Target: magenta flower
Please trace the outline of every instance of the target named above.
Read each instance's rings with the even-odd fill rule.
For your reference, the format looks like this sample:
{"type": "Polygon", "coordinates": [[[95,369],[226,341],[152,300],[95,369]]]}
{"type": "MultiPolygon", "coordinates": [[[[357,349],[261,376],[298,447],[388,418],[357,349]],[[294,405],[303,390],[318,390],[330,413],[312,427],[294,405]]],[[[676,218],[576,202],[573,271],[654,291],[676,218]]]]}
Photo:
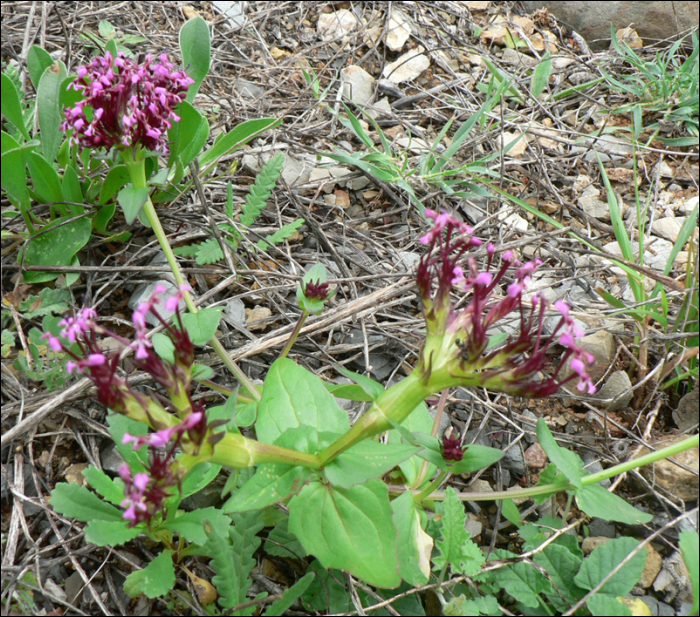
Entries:
{"type": "Polygon", "coordinates": [[[78,67],[76,80],[68,87],[84,93],[85,98],[73,107],[64,109],[65,119],[60,128],[65,131],[73,130],[71,142],[82,147],[96,148],[129,147],[140,145],[145,149],[167,153],[166,131],[180,120],[173,108],[185,99],[187,90],[194,81],[183,71],[173,71],[174,66],[163,53],[156,62],[149,53],[146,57],[144,63],[139,65],[119,51],[116,58],[108,51],[104,57],[96,57],[89,65],[78,67]],[[88,107],[92,110],[92,114],[85,114],[88,107]]]}
{"type": "Polygon", "coordinates": [[[162,457],[153,449],[149,462],[148,473],[140,472],[133,476],[127,464],[122,465],[119,470],[119,475],[125,485],[125,498],[120,505],[125,508],[124,517],[132,527],[142,522],[150,524],[155,515],[164,511],[165,501],[172,493],[171,489],[178,485],[178,481],[170,467],[170,456],[162,457]]]}
{"type": "Polygon", "coordinates": [[[441,449],[442,455],[445,461],[454,461],[458,462],[462,460],[466,447],[462,446],[460,438],[446,432],[441,445],[441,449]]]}
{"type": "Polygon", "coordinates": [[[418,267],[417,280],[427,327],[427,339],[417,369],[434,391],[457,385],[480,386],[521,396],[542,396],[556,392],[561,385],[573,379],[578,379],[578,389],[593,394],[595,389],[586,369],[594,359],[576,344],[576,338],[584,334],[569,315],[569,306],[559,301],[553,306],[562,316],[553,333],[548,336],[543,335],[543,322],[548,303],[543,296],[537,295],[528,304],[523,301],[523,295],[532,276],[542,262],[538,259],[521,264],[510,251],[504,252],[497,264],[495,247],[489,243],[486,248],[486,266],[481,270],[474,256],[468,256],[463,266],[458,263],[469,249],[481,245],[481,240],[471,237],[472,229],[449,214],[426,210],[426,217],[434,220],[434,227],[419,240],[429,246],[418,267]],[[520,313],[520,330],[499,343],[493,343],[491,329],[500,320],[515,311],[520,313]],[[551,350],[556,343],[565,348],[564,355],[554,374],[548,378],[541,377],[551,350]],[[451,296],[456,290],[470,295],[462,308],[457,310],[451,296]],[[573,374],[562,380],[558,379],[561,367],[570,357],[573,374]],[[505,295],[497,295],[501,290],[501,284],[505,284],[505,295]]]}

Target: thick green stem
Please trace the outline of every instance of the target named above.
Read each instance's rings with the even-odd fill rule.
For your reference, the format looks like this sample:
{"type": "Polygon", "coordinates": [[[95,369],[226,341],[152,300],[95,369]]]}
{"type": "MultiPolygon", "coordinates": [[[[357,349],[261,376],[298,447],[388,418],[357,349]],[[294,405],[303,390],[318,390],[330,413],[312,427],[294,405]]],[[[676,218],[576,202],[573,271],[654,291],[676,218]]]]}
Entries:
{"type": "Polygon", "coordinates": [[[184,455],[179,459],[181,464],[188,468],[199,462],[207,461],[229,467],[240,468],[246,468],[265,463],[279,463],[287,465],[297,465],[318,470],[321,466],[321,462],[317,456],[253,440],[236,433],[226,433],[222,439],[215,445],[213,453],[200,455],[184,455]]]}
{"type": "Polygon", "coordinates": [[[432,390],[427,388],[423,380],[415,372],[408,377],[384,392],[376,399],[366,414],[344,435],[325,449],[318,456],[323,466],[342,452],[359,442],[378,433],[391,428],[390,420],[400,424],[425,398],[431,394],[432,390]]]}
{"type": "MultiPolygon", "coordinates": [[[[165,255],[178,287],[185,285],[186,281],[180,270],[176,257],[172,250],[153,204],[149,196],[144,204],[143,209],[165,255]]],[[[259,391],[247,376],[230,357],[226,350],[215,336],[209,342],[226,366],[255,400],[261,400],[261,395],[259,391]]],[[[133,155],[130,149],[123,149],[121,153],[131,177],[133,187],[137,189],[148,187],[145,171],[145,160],[141,159],[134,160],[133,155]]],[[[197,313],[198,309],[189,293],[185,292],[183,297],[190,312],[197,313]]]]}

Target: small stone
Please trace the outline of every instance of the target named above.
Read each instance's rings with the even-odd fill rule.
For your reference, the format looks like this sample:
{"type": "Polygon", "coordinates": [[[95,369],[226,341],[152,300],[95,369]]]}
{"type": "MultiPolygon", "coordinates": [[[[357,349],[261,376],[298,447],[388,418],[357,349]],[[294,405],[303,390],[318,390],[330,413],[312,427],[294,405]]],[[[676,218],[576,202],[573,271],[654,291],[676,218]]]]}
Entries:
{"type": "Polygon", "coordinates": [[[469,514],[465,521],[465,530],[470,533],[472,539],[478,536],[482,533],[483,528],[483,524],[473,515],[469,514]]]}
{"type": "Polygon", "coordinates": [[[594,549],[605,544],[610,541],[611,538],[607,537],[597,536],[590,537],[584,538],[581,547],[582,550],[585,556],[586,555],[590,554],[594,549]]]}
{"type": "Polygon", "coordinates": [[[606,402],[603,403],[608,411],[615,411],[626,408],[633,396],[633,392],[630,389],[632,385],[628,375],[625,371],[615,371],[609,376],[604,385],[593,397],[606,402]]]}
{"type": "Polygon", "coordinates": [[[478,479],[472,482],[468,490],[471,492],[489,493],[493,492],[493,488],[492,488],[487,480],[478,479]]]}
{"type": "Polygon", "coordinates": [[[672,242],[676,241],[680,233],[682,225],[683,218],[668,217],[655,220],[652,224],[652,231],[657,235],[667,239],[672,242]]]}
{"type": "Polygon", "coordinates": [[[344,36],[356,28],[358,24],[358,20],[352,12],[346,9],[341,9],[332,13],[323,13],[319,16],[317,24],[317,31],[320,37],[324,41],[330,41],[344,36]]]}
{"type": "Polygon", "coordinates": [[[639,582],[642,588],[650,588],[660,571],[662,567],[663,560],[661,556],[651,545],[646,545],[646,559],[642,575],[639,582]]]}
{"type": "Polygon", "coordinates": [[[430,66],[430,60],[423,52],[424,48],[420,46],[415,49],[402,55],[395,61],[385,66],[382,75],[390,81],[396,84],[415,79],[430,66]]]}
{"type": "MultiPolygon", "coordinates": [[[[692,471],[687,471],[666,458],[657,461],[650,465],[643,466],[638,470],[651,484],[662,489],[668,494],[685,501],[697,501],[699,489],[697,480],[699,467],[699,448],[696,446],[673,456],[675,460],[689,468],[692,471]]],[[[681,436],[652,444],[657,449],[665,448],[688,438],[685,436],[681,436]]],[[[650,452],[649,448],[644,447],[635,455],[635,459],[650,452]]]]}
{"type": "Polygon", "coordinates": [[[388,26],[388,30],[385,39],[385,43],[388,48],[393,51],[399,51],[404,45],[410,36],[411,32],[409,19],[403,12],[393,9],[388,26]]]}
{"type": "Polygon", "coordinates": [[[90,465],[87,463],[76,463],[67,468],[64,476],[67,483],[76,484],[82,486],[87,482],[83,476],[83,471],[90,465]]]}
{"type": "Polygon", "coordinates": [[[256,307],[252,309],[246,309],[246,325],[250,331],[266,329],[267,325],[264,321],[271,317],[272,313],[270,309],[266,307],[256,307]]]}
{"type": "Polygon", "coordinates": [[[371,105],[374,99],[375,82],[375,78],[361,67],[356,65],[351,65],[341,70],[340,74],[343,85],[343,95],[359,106],[366,106],[371,105]]]}
{"type": "Polygon", "coordinates": [[[673,418],[680,430],[684,431],[689,428],[698,423],[700,415],[700,408],[698,384],[697,382],[695,388],[680,399],[677,409],[672,412],[673,418]]]}
{"type": "Polygon", "coordinates": [[[541,469],[545,467],[548,459],[546,454],[539,443],[535,443],[526,449],[524,456],[525,456],[525,460],[529,467],[533,469],[541,469]]]}

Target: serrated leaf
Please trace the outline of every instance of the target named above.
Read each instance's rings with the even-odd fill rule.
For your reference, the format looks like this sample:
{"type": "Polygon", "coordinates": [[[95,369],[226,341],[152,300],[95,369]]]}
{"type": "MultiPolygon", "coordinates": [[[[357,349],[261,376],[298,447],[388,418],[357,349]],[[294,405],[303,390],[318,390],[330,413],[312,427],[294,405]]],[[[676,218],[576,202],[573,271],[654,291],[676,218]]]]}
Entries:
{"type": "Polygon", "coordinates": [[[553,464],[555,464],[558,470],[565,475],[571,484],[580,489],[582,485],[581,480],[581,470],[583,466],[583,461],[574,453],[559,446],[556,442],[544,419],[540,418],[537,423],[536,430],[539,442],[553,464]]]}
{"type": "Polygon", "coordinates": [[[575,492],[577,504],[580,509],[590,516],[631,525],[651,522],[653,514],[643,512],[632,506],[620,497],[610,492],[598,483],[584,486],[575,492]]]}
{"type": "Polygon", "coordinates": [[[123,521],[122,511],[104,501],[85,487],[72,483],[59,483],[54,488],[49,502],[55,511],[67,517],[74,518],[84,522],[89,522],[94,520],[123,521]]]}
{"type": "Polygon", "coordinates": [[[392,512],[386,485],[377,478],[347,490],[315,482],[305,486],[289,503],[290,516],[288,529],[297,536],[307,552],[316,556],[325,568],[341,568],[373,585],[381,587],[394,587],[400,584],[396,543],[397,531],[392,519],[392,512]]]}
{"type": "Polygon", "coordinates": [[[250,187],[243,206],[240,220],[242,225],[249,228],[265,206],[268,199],[281,173],[284,163],[284,155],[279,153],[270,158],[256,177],[254,184],[250,187]]]}
{"type": "Polygon", "coordinates": [[[83,476],[88,483],[105,499],[111,503],[118,506],[124,499],[124,491],[123,487],[119,486],[103,471],[92,465],[83,471],[83,476]]]}
{"type": "Polygon", "coordinates": [[[301,425],[305,425],[329,432],[344,433],[349,429],[349,422],[347,413],[340,409],[334,397],[326,390],[320,378],[286,358],[275,360],[265,380],[262,398],[258,404],[256,431],[259,440],[265,443],[272,443],[287,430],[301,425]]]}
{"type": "Polygon", "coordinates": [[[20,310],[23,314],[23,318],[30,319],[39,316],[54,314],[61,314],[69,310],[71,297],[69,290],[60,288],[54,289],[46,288],[41,290],[39,296],[33,295],[20,302],[20,310]]]}
{"type": "Polygon", "coordinates": [[[89,542],[98,546],[116,546],[127,542],[135,538],[143,531],[140,526],[130,528],[125,520],[117,521],[93,520],[85,527],[85,539],[89,542]]]}
{"type": "Polygon", "coordinates": [[[196,252],[196,262],[200,265],[209,265],[218,262],[224,258],[224,254],[219,243],[216,238],[209,238],[197,246],[199,248],[196,252]]]}
{"type": "Polygon", "coordinates": [[[265,250],[270,247],[268,243],[275,244],[279,243],[293,236],[297,231],[305,222],[305,220],[301,218],[285,225],[271,235],[266,236],[265,240],[262,240],[257,243],[258,249],[265,250]]]}
{"type": "Polygon", "coordinates": [[[146,568],[133,572],[127,576],[124,585],[124,590],[131,598],[135,598],[144,593],[148,598],[153,599],[162,596],[172,589],[175,583],[175,573],[172,558],[172,551],[169,549],[164,549],[146,568]]]}
{"type": "Polygon", "coordinates": [[[190,245],[185,245],[178,247],[174,248],[173,251],[176,255],[187,257],[196,257],[201,249],[202,244],[194,244],[190,245]]]}
{"type": "MultiPolygon", "coordinates": [[[[636,539],[628,537],[622,537],[610,540],[606,543],[595,548],[589,556],[584,560],[580,570],[575,577],[575,583],[584,589],[591,590],[640,544],[636,539]]],[[[599,593],[614,596],[623,596],[630,592],[639,581],[644,567],[646,556],[646,548],[642,548],[609,580],[604,584],[599,593]]]]}
{"type": "Polygon", "coordinates": [[[441,570],[447,563],[451,564],[454,570],[463,574],[472,575],[478,573],[485,558],[477,546],[470,539],[470,533],[465,530],[466,516],[463,504],[454,489],[450,487],[445,491],[445,500],[437,506],[437,511],[443,515],[441,522],[441,536],[435,544],[441,553],[434,558],[434,570],[441,570]]]}
{"type": "Polygon", "coordinates": [[[262,509],[286,498],[302,484],[310,475],[310,470],[301,467],[278,464],[262,464],[257,469],[254,476],[239,489],[222,507],[223,513],[238,512],[262,509]]]}

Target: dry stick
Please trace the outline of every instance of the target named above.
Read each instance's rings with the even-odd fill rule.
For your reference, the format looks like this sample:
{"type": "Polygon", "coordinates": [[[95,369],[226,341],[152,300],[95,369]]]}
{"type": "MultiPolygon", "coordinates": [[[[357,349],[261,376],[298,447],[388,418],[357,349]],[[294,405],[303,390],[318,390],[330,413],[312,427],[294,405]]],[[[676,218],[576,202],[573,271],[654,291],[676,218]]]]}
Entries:
{"type": "MultiPolygon", "coordinates": [[[[386,301],[409,290],[414,288],[414,282],[403,279],[395,283],[372,293],[349,302],[337,308],[325,312],[311,323],[307,323],[301,330],[300,335],[325,329],[338,325],[340,321],[352,317],[362,317],[368,312],[375,311],[378,304],[386,301]]],[[[231,359],[236,360],[256,354],[272,347],[282,345],[287,341],[289,333],[294,327],[290,325],[285,327],[244,346],[230,352],[231,359]]]]}

